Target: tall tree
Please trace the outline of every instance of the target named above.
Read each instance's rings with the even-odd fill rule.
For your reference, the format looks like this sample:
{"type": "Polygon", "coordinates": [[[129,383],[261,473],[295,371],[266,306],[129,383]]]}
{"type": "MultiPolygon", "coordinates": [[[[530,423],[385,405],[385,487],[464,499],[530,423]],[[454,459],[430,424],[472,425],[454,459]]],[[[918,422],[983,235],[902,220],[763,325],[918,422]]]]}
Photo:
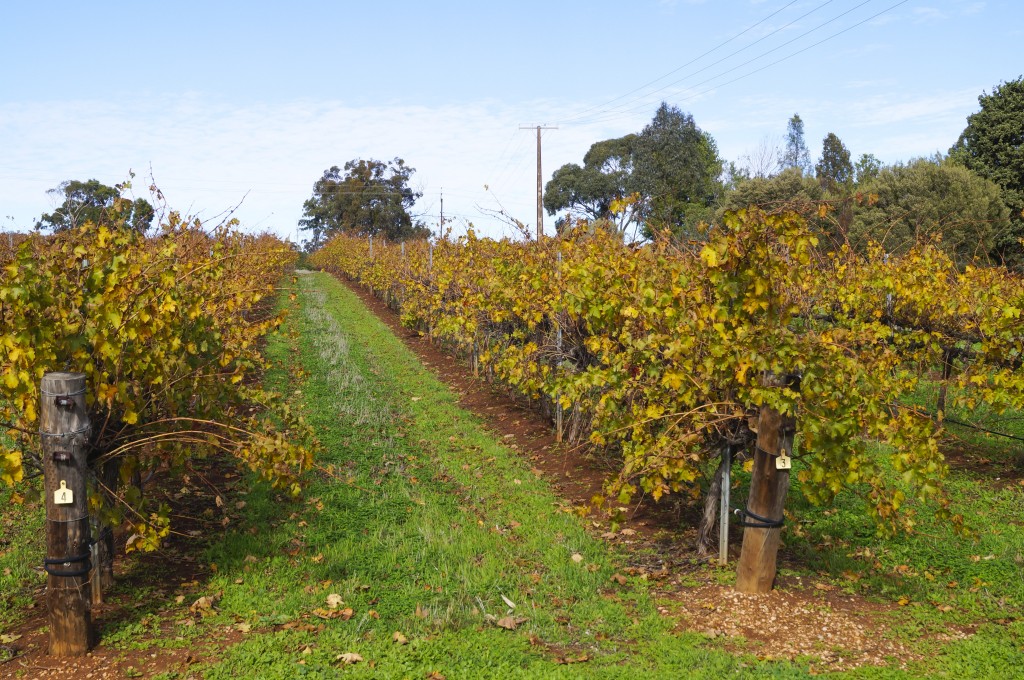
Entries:
{"type": "Polygon", "coordinates": [[[601,141],[592,145],[583,159],[583,166],[576,164],[566,164],[556,170],[545,188],[544,206],[551,216],[561,210],[568,210],[571,217],[581,217],[593,220],[613,220],[617,231],[624,233],[635,219],[635,211],[627,210],[616,216],[612,213],[612,204],[625,198],[631,191],[631,176],[633,168],[633,151],[637,135],[631,134],[620,138],[601,141]]]}
{"type": "Polygon", "coordinates": [[[968,116],[966,128],[950,151],[950,158],[995,183],[1000,187],[1002,199],[1011,211],[1012,228],[995,245],[996,255],[1005,262],[1024,269],[1024,155],[1024,76],[1017,79],[997,86],[991,94],[983,93],[979,97],[980,110],[968,116]]]}
{"type": "Polygon", "coordinates": [[[56,232],[67,230],[88,222],[109,226],[122,225],[143,233],[149,228],[155,215],[154,207],[146,199],[138,198],[133,201],[121,195],[126,186],[107,186],[94,179],[85,181],[69,180],[46,192],[63,202],[54,212],[42,215],[35,227],[40,228],[49,228],[56,232]]]}
{"type": "Polygon", "coordinates": [[[882,169],[883,165],[881,161],[873,154],[867,153],[863,153],[856,162],[855,167],[855,181],[859,184],[867,182],[878,176],[882,169]]]}
{"type": "Polygon", "coordinates": [[[721,177],[723,165],[714,139],[696,125],[691,115],[663,102],[649,125],[640,134],[635,141],[632,186],[641,197],[640,211],[644,222],[645,235],[649,236],[660,230],[667,229],[677,236],[683,237],[694,236],[699,223],[710,219],[714,206],[722,192],[721,177]]]}
{"type": "Polygon", "coordinates": [[[852,183],[854,171],[849,151],[835,133],[829,132],[823,140],[823,147],[822,154],[817,165],[815,166],[816,178],[824,189],[833,192],[852,183]]]}
{"type": "Polygon", "coordinates": [[[782,162],[783,158],[783,150],[779,138],[772,136],[765,136],[759,141],[758,146],[740,157],[741,169],[749,178],[768,178],[780,172],[784,167],[782,162]]]}
{"type": "Polygon", "coordinates": [[[314,185],[312,197],[303,203],[303,217],[299,220],[300,230],[312,232],[310,247],[315,249],[334,234],[379,235],[390,240],[402,240],[429,236],[429,229],[420,222],[413,222],[409,210],[422,195],[409,187],[409,181],[415,169],[409,166],[400,157],[386,163],[376,160],[353,159],[345,164],[343,170],[333,165],[314,185]]]}
{"type": "Polygon", "coordinates": [[[782,163],[783,168],[798,168],[803,174],[809,174],[812,169],[810,155],[805,141],[804,124],[799,115],[795,113],[792,118],[788,121],[785,147],[783,153],[782,163]]]}
{"type": "Polygon", "coordinates": [[[921,239],[941,238],[941,247],[951,253],[959,263],[965,263],[977,258],[988,259],[1001,239],[1010,228],[1009,212],[1001,199],[998,185],[960,165],[940,157],[933,159],[918,159],[906,164],[898,164],[882,169],[876,178],[864,184],[864,190],[877,196],[877,202],[856,211],[850,233],[851,242],[861,248],[869,240],[881,243],[889,252],[901,252],[921,239]]]}

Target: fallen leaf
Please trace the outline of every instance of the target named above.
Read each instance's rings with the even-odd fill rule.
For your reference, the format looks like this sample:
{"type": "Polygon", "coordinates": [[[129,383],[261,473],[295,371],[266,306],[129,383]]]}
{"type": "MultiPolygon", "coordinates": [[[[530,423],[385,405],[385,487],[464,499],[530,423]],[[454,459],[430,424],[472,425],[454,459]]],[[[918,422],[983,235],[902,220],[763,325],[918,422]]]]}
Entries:
{"type": "Polygon", "coordinates": [[[336,609],[329,609],[317,608],[312,611],[312,614],[320,618],[328,620],[339,619],[345,621],[349,620],[353,616],[354,612],[352,608],[336,609]]]}
{"type": "Polygon", "coordinates": [[[245,508],[247,504],[246,501],[239,501],[235,503],[235,509],[240,510],[245,508]]]}
{"type": "Polygon", "coordinates": [[[621,585],[626,585],[628,579],[624,575],[618,573],[611,575],[611,580],[621,585]]]}
{"type": "Polygon", "coordinates": [[[583,654],[577,657],[573,657],[569,656],[559,657],[555,659],[555,663],[560,664],[565,664],[582,663],[590,660],[588,654],[583,654]]]}
{"type": "Polygon", "coordinates": [[[196,600],[190,607],[190,612],[195,613],[203,613],[212,612],[217,599],[210,596],[203,596],[196,600]]]}
{"type": "Polygon", "coordinates": [[[367,611],[367,616],[376,620],[378,620],[380,617],[379,613],[375,610],[372,609],[367,611]]]}
{"type": "Polygon", "coordinates": [[[582,562],[584,558],[583,557],[580,553],[574,553],[571,557],[572,561],[578,564],[578,563],[582,562]]]}
{"type": "Polygon", "coordinates": [[[508,598],[502,594],[501,598],[511,609],[515,609],[516,607],[515,603],[513,602],[508,598]]]}
{"type": "Polygon", "coordinates": [[[0,635],[0,643],[5,644],[12,643],[22,637],[21,635],[8,634],[0,635]]]}
{"type": "Polygon", "coordinates": [[[439,671],[433,670],[430,674],[426,676],[426,680],[446,680],[446,676],[442,675],[439,671]]]}
{"type": "Polygon", "coordinates": [[[404,645],[408,643],[408,639],[401,632],[395,631],[392,637],[393,642],[400,645],[404,645]]]}
{"type": "Polygon", "coordinates": [[[311,646],[307,645],[302,649],[301,653],[304,655],[308,655],[312,653],[312,649],[311,646]]]}
{"type": "Polygon", "coordinates": [[[422,608],[420,604],[417,602],[415,613],[416,618],[428,618],[428,612],[422,608]]]}
{"type": "Polygon", "coordinates": [[[636,534],[636,531],[632,529],[628,528],[625,528],[620,530],[619,534],[626,536],[632,536],[636,534]]]}
{"type": "Polygon", "coordinates": [[[327,596],[326,601],[328,607],[332,609],[336,609],[342,606],[344,603],[340,595],[336,593],[332,593],[327,596]]]}
{"type": "Polygon", "coordinates": [[[249,633],[251,630],[251,624],[243,622],[236,624],[235,628],[240,632],[245,633],[249,633]]]}
{"type": "Polygon", "coordinates": [[[336,657],[335,662],[340,661],[345,665],[357,663],[363,661],[363,657],[356,653],[347,652],[349,653],[340,654],[336,657]]]}
{"type": "Polygon", "coordinates": [[[897,602],[898,606],[905,606],[910,603],[910,599],[905,596],[901,596],[897,602]]]}
{"type": "Polygon", "coordinates": [[[416,402],[421,400],[422,398],[423,397],[416,396],[415,397],[411,397],[411,401],[416,402]]]}
{"type": "Polygon", "coordinates": [[[496,622],[499,628],[503,628],[508,631],[513,631],[520,626],[518,624],[524,624],[528,620],[521,617],[514,617],[511,614],[507,617],[503,617],[496,622]]]}

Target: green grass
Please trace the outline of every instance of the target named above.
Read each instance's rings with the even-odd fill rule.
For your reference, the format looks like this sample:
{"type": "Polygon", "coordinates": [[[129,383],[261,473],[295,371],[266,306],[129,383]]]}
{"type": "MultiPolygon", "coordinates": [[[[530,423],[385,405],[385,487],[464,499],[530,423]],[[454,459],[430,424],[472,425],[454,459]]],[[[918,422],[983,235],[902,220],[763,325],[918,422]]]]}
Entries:
{"type": "Polygon", "coordinates": [[[45,547],[45,535],[43,531],[45,511],[38,497],[42,486],[40,480],[34,480],[18,488],[22,502],[11,502],[15,490],[0,484],[0,634],[23,619],[33,601],[33,591],[45,585],[45,576],[32,568],[41,568],[45,547]]]}
{"type": "MultiPolygon", "coordinates": [[[[222,623],[244,621],[255,631],[225,652],[222,662],[204,669],[205,677],[333,677],[338,671],[337,655],[352,651],[365,661],[343,668],[351,676],[421,678],[436,670],[450,678],[525,677],[718,677],[724,674],[755,677],[803,677],[806,671],[789,663],[764,663],[704,647],[702,636],[671,634],[640,582],[615,585],[616,559],[602,543],[595,541],[527,465],[485,431],[480,420],[458,408],[456,399],[348,290],[326,275],[309,275],[301,278],[300,309],[291,318],[300,338],[293,346],[282,335],[269,348],[274,359],[301,363],[309,377],[297,393],[324,446],[322,465],[301,506],[283,506],[267,488],[248,495],[248,522],[261,529],[257,537],[242,529],[211,550],[207,558],[219,568],[208,590],[224,592],[217,618],[222,623]],[[334,592],[354,611],[350,619],[321,620],[312,613],[334,592]],[[525,620],[512,632],[494,624],[510,613],[525,620]],[[556,664],[559,657],[589,658],[574,665],[556,664]],[[395,631],[409,638],[406,646],[392,642],[395,631]],[[301,629],[322,625],[320,632],[301,629]]],[[[288,386],[287,369],[267,377],[280,390],[288,386]]]]}
{"type": "MultiPolygon", "coordinates": [[[[950,525],[935,518],[931,507],[920,508],[914,533],[887,539],[878,537],[860,499],[848,491],[839,495],[830,509],[810,506],[795,488],[787,505],[800,520],[799,538],[788,528],[784,538],[804,566],[847,592],[901,607],[888,617],[886,635],[901,638],[926,658],[909,669],[914,677],[1024,677],[1024,524],[1022,514],[1024,491],[1019,485],[994,485],[965,471],[952,471],[945,486],[957,512],[962,512],[975,535],[968,537],[957,536],[950,525]],[[965,639],[947,641],[966,632],[965,639]]],[[[862,668],[851,674],[856,677],[873,677],[879,670],[862,668]]]]}
{"type": "MultiPolygon", "coordinates": [[[[584,531],[580,522],[522,460],[488,433],[480,419],[458,407],[457,400],[349,290],[327,275],[304,275],[285,332],[271,338],[267,351],[275,364],[265,381],[307,415],[324,448],[300,501],[290,501],[266,485],[250,480],[241,518],[199,557],[210,577],[192,588],[161,582],[159,556],[134,557],[114,594],[128,615],[103,630],[104,644],[124,650],[230,642],[218,660],[190,670],[210,679],[321,677],[425,678],[434,670],[449,678],[808,677],[807,663],[766,662],[721,650],[721,641],[671,630],[676,621],[658,615],[646,581],[612,582],[625,558],[584,531]],[[188,605],[202,594],[217,597],[215,608],[198,622],[187,614],[188,605]],[[328,595],[339,595],[352,617],[329,618],[328,595]],[[515,631],[502,629],[495,622],[509,614],[522,620],[515,631]],[[358,653],[364,661],[344,667],[336,658],[345,652],[358,653]],[[392,641],[396,631],[408,638],[404,645],[392,641]],[[558,659],[588,659],[568,666],[558,659]]],[[[960,538],[924,510],[914,535],[880,539],[853,493],[842,493],[831,508],[812,508],[794,487],[788,506],[801,523],[788,525],[783,538],[794,560],[781,571],[833,583],[838,589],[893,606],[878,634],[897,637],[924,657],[906,669],[864,667],[838,675],[859,678],[934,677],[1024,677],[1024,487],[994,484],[967,471],[953,471],[947,490],[979,534],[976,540],[960,538]]],[[[0,632],[18,621],[42,577],[32,569],[42,554],[40,506],[7,504],[10,492],[1,488],[0,632]]],[[[709,567],[702,580],[731,584],[734,571],[709,567]]],[[[1004,445],[999,455],[1018,455],[1004,445]]]]}

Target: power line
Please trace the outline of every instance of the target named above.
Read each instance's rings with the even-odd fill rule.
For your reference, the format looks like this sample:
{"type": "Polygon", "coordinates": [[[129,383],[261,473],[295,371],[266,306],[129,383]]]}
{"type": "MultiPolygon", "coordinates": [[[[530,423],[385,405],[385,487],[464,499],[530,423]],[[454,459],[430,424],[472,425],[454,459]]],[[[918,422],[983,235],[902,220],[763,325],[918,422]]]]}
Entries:
{"type": "MultiPolygon", "coordinates": [[[[563,121],[567,123],[579,118],[584,118],[585,114],[594,109],[599,109],[648,87],[662,80],[695,63],[704,57],[714,52],[775,16],[799,0],[794,0],[747,28],[675,69],[626,93],[604,103],[590,107],[563,121]]],[[[815,12],[829,4],[835,0],[828,0],[808,12],[787,24],[769,33],[755,41],[690,75],[693,75],[724,61],[793,25],[796,22],[815,12]]],[[[645,94],[643,97],[647,97],[661,89],[645,94]]],[[[628,103],[611,108],[618,108],[628,103]]]]}
{"type": "MultiPolygon", "coordinates": [[[[705,90],[674,100],[678,102],[691,100],[730,84],[734,83],[794,57],[837,37],[874,19],[885,14],[901,5],[905,4],[910,0],[902,0],[885,9],[803,48],[754,70],[705,90]]],[[[813,29],[805,33],[736,67],[726,70],[691,87],[696,87],[714,80],[785,46],[817,29],[813,29]]],[[[636,108],[620,111],[608,116],[591,118],[587,123],[605,122],[622,118],[627,114],[642,110],[649,107],[649,103],[636,108]]],[[[867,0],[836,18],[843,16],[873,0],[867,0]]],[[[824,23],[831,23],[834,19],[824,23]]]]}

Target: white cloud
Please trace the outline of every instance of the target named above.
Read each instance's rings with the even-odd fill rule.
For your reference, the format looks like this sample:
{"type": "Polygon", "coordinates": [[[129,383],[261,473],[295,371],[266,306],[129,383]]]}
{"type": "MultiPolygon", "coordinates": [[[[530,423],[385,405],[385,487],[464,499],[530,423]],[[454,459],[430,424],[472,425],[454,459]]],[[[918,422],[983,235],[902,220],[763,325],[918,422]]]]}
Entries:
{"type": "MultiPolygon", "coordinates": [[[[0,164],[0,203],[4,215],[14,215],[18,226],[25,227],[54,205],[45,192],[63,180],[95,178],[110,184],[124,180],[130,168],[145,176],[151,163],[156,180],[172,207],[213,216],[245,199],[237,214],[246,225],[292,234],[313,184],[326,168],[360,157],[387,160],[398,156],[417,169],[412,181],[425,193],[416,209],[431,212],[427,223],[436,223],[440,190],[444,188],[446,215],[472,220],[492,235],[501,235],[501,226],[481,214],[476,205],[497,208],[496,197],[506,209],[528,224],[535,223],[535,136],[528,130],[518,131],[518,125],[557,120],[557,110],[546,101],[524,102],[513,105],[491,101],[449,106],[350,106],[338,101],[295,101],[280,105],[226,105],[194,94],[139,103],[92,101],[0,105],[0,132],[6,140],[4,158],[0,164]]],[[[592,142],[633,131],[632,121],[650,119],[650,112],[591,126],[568,126],[544,134],[544,174],[567,162],[578,162],[592,142]]],[[[134,183],[136,190],[149,184],[142,175],[134,183]]]]}
{"type": "Polygon", "coordinates": [[[919,22],[931,21],[936,21],[948,19],[948,14],[938,8],[925,6],[921,6],[912,8],[912,12],[919,22]]]}

